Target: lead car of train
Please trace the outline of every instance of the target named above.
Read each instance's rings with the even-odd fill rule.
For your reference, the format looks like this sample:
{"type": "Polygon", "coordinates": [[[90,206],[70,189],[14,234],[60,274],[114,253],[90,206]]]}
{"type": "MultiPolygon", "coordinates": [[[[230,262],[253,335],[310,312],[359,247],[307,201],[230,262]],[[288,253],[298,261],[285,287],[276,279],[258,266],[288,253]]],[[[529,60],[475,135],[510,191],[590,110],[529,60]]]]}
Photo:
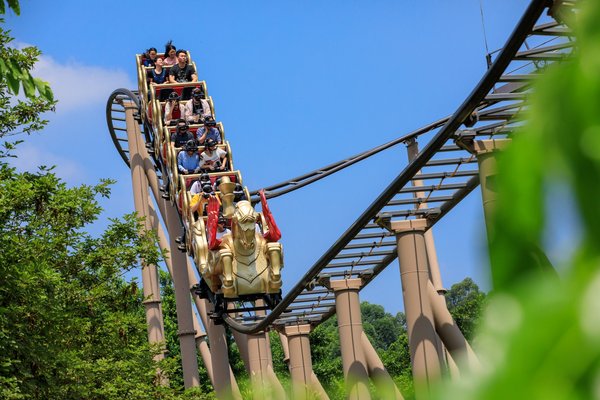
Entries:
{"type": "MultiPolygon", "coordinates": [[[[216,123],[214,104],[204,81],[155,84],[149,82],[149,73],[154,67],[144,67],[144,55],[136,55],[139,93],[145,129],[151,131],[153,159],[162,171],[164,194],[178,210],[185,234],[180,238],[182,249],[192,256],[201,279],[197,290],[201,296],[209,298],[215,305],[214,319],[220,320],[223,312],[236,307],[228,307],[228,303],[244,302],[263,307],[273,308],[281,299],[281,270],[283,266],[282,246],[279,242],[280,234],[262,193],[261,198],[262,212],[257,212],[250,201],[249,191],[243,184],[241,172],[234,168],[234,157],[222,123],[216,123]],[[204,143],[198,143],[201,134],[213,125],[220,132],[221,142],[216,146],[227,154],[220,169],[193,171],[198,173],[182,174],[178,169],[177,155],[186,147],[176,147],[171,138],[177,128],[177,118],[167,125],[164,118],[166,104],[170,98],[179,98],[180,117],[184,118],[184,106],[191,101],[192,93],[210,108],[210,118],[201,118],[199,122],[185,125],[197,141],[188,147],[190,154],[197,152],[200,156],[205,149],[204,143]],[[259,305],[258,300],[263,300],[265,305],[259,305]]],[[[188,51],[187,60],[198,77],[198,70],[188,51]]]]}

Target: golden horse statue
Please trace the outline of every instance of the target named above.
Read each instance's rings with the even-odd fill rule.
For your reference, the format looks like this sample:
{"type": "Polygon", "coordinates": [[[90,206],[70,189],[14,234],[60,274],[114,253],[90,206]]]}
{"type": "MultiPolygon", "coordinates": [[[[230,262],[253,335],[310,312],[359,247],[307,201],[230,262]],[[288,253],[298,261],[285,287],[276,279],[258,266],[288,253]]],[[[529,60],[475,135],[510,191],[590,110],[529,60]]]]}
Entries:
{"type": "Polygon", "coordinates": [[[209,263],[217,264],[212,269],[220,272],[221,290],[225,298],[233,298],[245,295],[258,294],[278,294],[281,288],[282,248],[281,244],[277,242],[267,242],[261,234],[256,229],[260,214],[255,211],[250,202],[243,200],[236,204],[232,220],[232,232],[224,235],[218,249],[212,251],[213,257],[209,257],[209,263]]]}

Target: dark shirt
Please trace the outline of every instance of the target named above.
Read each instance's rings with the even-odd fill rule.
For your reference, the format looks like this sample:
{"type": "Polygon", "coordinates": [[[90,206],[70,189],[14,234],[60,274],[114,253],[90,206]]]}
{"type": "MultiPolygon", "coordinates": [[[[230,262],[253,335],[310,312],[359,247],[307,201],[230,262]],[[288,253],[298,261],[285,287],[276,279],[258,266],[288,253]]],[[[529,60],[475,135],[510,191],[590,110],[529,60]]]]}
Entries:
{"type": "Polygon", "coordinates": [[[154,67],[156,59],[154,60],[153,60],[146,56],[146,57],[143,61],[143,65],[146,67],[154,67]]]}
{"type": "Polygon", "coordinates": [[[172,143],[174,143],[175,147],[183,147],[190,140],[195,140],[193,133],[187,130],[186,134],[182,135],[176,132],[172,133],[170,138],[172,143]]]}
{"type": "Polygon", "coordinates": [[[176,82],[192,82],[192,76],[195,72],[193,67],[188,63],[184,68],[180,68],[178,64],[176,64],[171,67],[169,74],[174,77],[176,82]]]}
{"type": "Polygon", "coordinates": [[[163,69],[160,74],[157,74],[155,70],[154,69],[150,71],[151,77],[153,82],[157,84],[161,84],[165,82],[167,78],[167,70],[163,68],[163,69]]]}

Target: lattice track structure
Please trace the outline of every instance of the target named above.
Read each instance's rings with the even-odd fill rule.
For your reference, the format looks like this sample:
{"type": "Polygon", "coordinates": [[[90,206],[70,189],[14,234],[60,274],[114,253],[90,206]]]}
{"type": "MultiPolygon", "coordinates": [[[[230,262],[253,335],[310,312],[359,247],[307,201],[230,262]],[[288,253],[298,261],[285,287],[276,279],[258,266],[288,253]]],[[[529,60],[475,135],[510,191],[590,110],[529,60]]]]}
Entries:
{"type": "MultiPolygon", "coordinates": [[[[267,199],[288,193],[325,177],[397,144],[405,143],[413,146],[413,154],[408,164],[388,186],[307,272],[273,310],[240,312],[224,316],[225,322],[236,331],[249,334],[258,332],[271,327],[282,328],[286,325],[308,324],[315,326],[326,320],[335,313],[335,296],[328,283],[332,279],[361,278],[365,287],[397,257],[395,233],[386,228],[386,222],[392,219],[427,219],[429,229],[479,185],[477,158],[471,145],[474,140],[509,138],[523,124],[523,113],[527,108],[527,99],[532,91],[532,82],[548,65],[568,59],[575,46],[571,30],[556,16],[559,4],[563,13],[575,11],[575,2],[534,0],[529,5],[504,46],[494,54],[491,65],[475,88],[453,114],[390,142],[290,180],[265,188],[267,199]],[[416,150],[416,141],[426,143],[420,152],[416,150]]],[[[112,138],[123,159],[128,163],[127,149],[122,145],[127,142],[116,123],[121,121],[119,104],[126,99],[141,105],[135,93],[120,89],[112,94],[107,107],[107,120],[112,138]]],[[[143,120],[144,110],[140,107],[140,123],[144,124],[143,135],[150,150],[153,146],[151,128],[143,120]]],[[[253,203],[258,201],[256,190],[251,194],[253,203]]],[[[155,169],[161,171],[158,162],[155,169]]]]}

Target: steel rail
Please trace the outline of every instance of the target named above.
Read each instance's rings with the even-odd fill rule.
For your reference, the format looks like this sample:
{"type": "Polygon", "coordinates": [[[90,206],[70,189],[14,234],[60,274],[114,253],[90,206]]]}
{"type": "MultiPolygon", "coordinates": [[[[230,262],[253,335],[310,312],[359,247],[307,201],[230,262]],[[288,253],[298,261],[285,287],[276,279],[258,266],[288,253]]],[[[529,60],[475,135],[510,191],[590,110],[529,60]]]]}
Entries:
{"type": "MultiPolygon", "coordinates": [[[[294,178],[264,188],[267,199],[274,198],[293,191],[324,178],[334,173],[344,169],[354,164],[379,153],[396,145],[429,132],[444,125],[450,117],[448,116],[398,138],[363,152],[294,178]],[[277,190],[281,188],[285,189],[277,190]]],[[[258,190],[250,191],[252,204],[260,201],[258,195],[258,190]]]]}

